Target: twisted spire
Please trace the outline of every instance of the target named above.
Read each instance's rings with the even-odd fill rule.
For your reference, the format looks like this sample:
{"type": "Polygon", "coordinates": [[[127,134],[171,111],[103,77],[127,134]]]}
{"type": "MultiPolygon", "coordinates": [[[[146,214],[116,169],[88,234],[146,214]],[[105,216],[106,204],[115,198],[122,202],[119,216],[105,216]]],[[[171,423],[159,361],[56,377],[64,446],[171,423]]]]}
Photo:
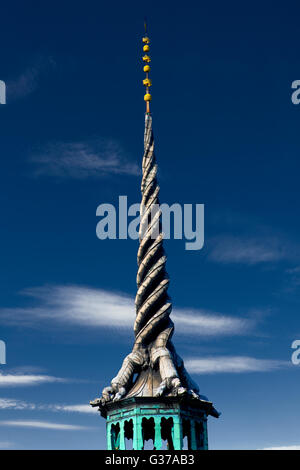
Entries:
{"type": "Polygon", "coordinates": [[[140,244],[137,259],[138,263],[137,284],[137,293],[135,301],[136,309],[136,317],[134,327],[134,331],[136,339],[136,345],[151,343],[154,330],[158,333],[157,326],[166,323],[169,317],[172,307],[167,294],[169,279],[165,268],[166,258],[163,246],[163,235],[161,231],[161,212],[159,208],[159,187],[157,181],[157,166],[154,151],[154,139],[152,127],[152,117],[150,113],[150,102],[152,97],[149,91],[152,83],[149,77],[151,59],[149,55],[150,47],[150,40],[147,34],[147,24],[145,19],[145,37],[143,37],[143,51],[147,54],[143,55],[144,69],[146,77],[143,81],[146,91],[144,98],[146,105],[144,140],[144,153],[142,163],[143,177],[142,175],[141,190],[142,196],[140,212],[141,216],[139,236],[140,244]]]}
{"type": "Polygon", "coordinates": [[[167,291],[169,283],[169,278],[165,268],[166,264],[166,257],[163,246],[163,235],[161,231],[161,212],[159,208],[159,186],[157,182],[157,166],[154,151],[154,141],[152,127],[152,116],[146,112],[145,121],[144,146],[144,152],[142,165],[143,173],[141,187],[142,199],[141,203],[140,240],[140,244],[137,257],[138,262],[137,283],[137,292],[135,301],[136,309],[136,317],[134,327],[134,331],[136,339],[136,343],[144,343],[148,344],[153,340],[152,333],[158,334],[168,322],[168,319],[172,309],[172,305],[168,296],[167,291]]]}
{"type": "Polygon", "coordinates": [[[144,151],[142,163],[141,201],[140,214],[139,247],[137,257],[138,268],[137,275],[137,292],[135,300],[136,314],[134,326],[135,341],[131,353],[126,356],[118,373],[112,380],[110,385],[103,389],[101,398],[91,402],[92,406],[104,407],[107,402],[119,400],[123,398],[141,396],[182,395],[188,393],[194,397],[199,399],[199,390],[186,371],[182,360],[176,352],[171,340],[174,329],[174,325],[170,317],[172,306],[168,293],[169,279],[166,269],[166,257],[163,245],[163,236],[161,224],[161,212],[159,202],[159,186],[157,182],[157,165],[154,150],[154,139],[152,127],[152,117],[150,113],[150,102],[152,98],[149,92],[152,83],[149,77],[151,59],[148,53],[150,49],[150,40],[147,34],[143,38],[143,60],[146,77],[143,81],[146,91],[144,98],[146,105],[144,141],[144,151]]]}

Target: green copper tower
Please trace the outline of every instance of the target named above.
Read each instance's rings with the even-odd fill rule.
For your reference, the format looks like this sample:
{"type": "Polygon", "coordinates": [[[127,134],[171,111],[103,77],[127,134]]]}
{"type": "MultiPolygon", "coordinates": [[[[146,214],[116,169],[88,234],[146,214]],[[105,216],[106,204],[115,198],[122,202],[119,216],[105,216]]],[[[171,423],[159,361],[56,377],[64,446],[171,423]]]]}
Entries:
{"type": "Polygon", "coordinates": [[[163,245],[163,234],[161,228],[161,213],[159,205],[159,188],[157,180],[157,166],[154,150],[154,139],[150,109],[151,94],[150,89],[152,83],[149,77],[150,69],[150,40],[145,26],[146,35],[143,39],[143,59],[146,77],[143,81],[146,91],[144,98],[146,105],[144,141],[144,153],[142,163],[141,197],[139,238],[137,284],[137,292],[135,302],[136,313],[134,325],[135,340],[131,353],[126,356],[118,373],[112,380],[110,385],[103,390],[101,397],[90,403],[94,407],[98,407],[102,416],[106,419],[107,443],[107,450],[144,449],[156,449],[180,450],[185,448],[193,450],[208,449],[207,426],[208,415],[219,417],[218,413],[211,402],[200,394],[199,388],[189,375],[171,340],[175,326],[170,317],[172,306],[168,293],[169,278],[166,269],[166,257],[163,245]]]}

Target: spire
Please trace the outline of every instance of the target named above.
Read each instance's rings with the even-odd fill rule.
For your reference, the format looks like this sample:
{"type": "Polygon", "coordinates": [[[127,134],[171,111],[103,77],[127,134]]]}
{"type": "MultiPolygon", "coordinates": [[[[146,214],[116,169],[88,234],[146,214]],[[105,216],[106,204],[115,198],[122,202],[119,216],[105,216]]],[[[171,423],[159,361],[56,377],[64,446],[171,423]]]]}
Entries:
{"type": "Polygon", "coordinates": [[[136,309],[136,317],[134,328],[137,343],[145,342],[147,338],[151,333],[154,327],[157,329],[158,325],[166,322],[171,312],[172,306],[167,294],[169,279],[165,269],[166,261],[166,257],[163,246],[163,235],[161,232],[161,213],[159,207],[159,188],[156,177],[157,173],[157,168],[156,159],[154,153],[154,140],[152,128],[152,116],[146,113],[145,120],[144,149],[143,162],[142,164],[143,172],[141,187],[142,199],[141,203],[140,244],[138,252],[137,293],[135,301],[136,309]]]}
{"type": "Polygon", "coordinates": [[[101,400],[102,406],[111,401],[117,401],[123,398],[138,397],[148,397],[173,396],[189,394],[198,397],[199,390],[186,371],[182,360],[177,353],[171,341],[174,329],[174,325],[170,317],[172,306],[168,293],[169,279],[166,269],[166,256],[163,246],[163,234],[161,230],[161,212],[159,204],[159,186],[157,180],[157,165],[154,150],[154,139],[150,109],[151,96],[149,90],[151,83],[149,76],[150,68],[149,64],[151,60],[148,54],[150,40],[147,34],[147,25],[145,24],[145,35],[143,39],[143,50],[145,54],[143,58],[146,77],[143,81],[146,91],[144,98],[146,105],[144,140],[144,152],[142,162],[142,171],[141,194],[139,244],[137,259],[138,264],[137,281],[137,292],[135,301],[136,315],[134,326],[135,339],[132,351],[124,360],[121,368],[116,376],[111,380],[111,385],[103,390],[101,400]]]}
{"type": "Polygon", "coordinates": [[[145,18],[144,25],[145,31],[145,35],[142,40],[144,45],[143,46],[143,52],[145,53],[142,59],[144,63],[144,65],[143,69],[146,74],[146,76],[144,80],[143,81],[143,85],[145,86],[145,90],[146,92],[144,96],[144,99],[146,103],[146,113],[150,114],[150,102],[152,99],[152,97],[150,93],[150,87],[152,86],[152,82],[150,78],[149,77],[149,73],[151,69],[150,65],[151,59],[149,55],[150,48],[149,43],[150,45],[150,40],[147,33],[147,23],[145,18]]]}
{"type": "MultiPolygon", "coordinates": [[[[163,236],[161,224],[161,212],[159,202],[159,186],[157,180],[157,165],[154,150],[154,139],[150,109],[151,96],[149,90],[151,83],[149,76],[151,59],[148,54],[150,40],[147,34],[147,26],[145,23],[145,37],[143,37],[143,45],[146,77],[143,82],[147,92],[144,97],[146,105],[144,140],[144,152],[142,162],[142,170],[139,245],[137,257],[138,270],[137,275],[137,292],[135,300],[136,314],[134,325],[135,341],[131,352],[126,356],[118,373],[112,380],[110,385],[103,390],[101,398],[91,402],[92,406],[98,406],[106,413],[106,407],[112,402],[117,402],[123,399],[140,397],[157,399],[162,396],[169,397],[183,397],[202,402],[198,386],[191,378],[186,370],[182,359],[177,353],[171,340],[174,329],[174,325],[170,317],[172,306],[168,293],[169,279],[166,269],[166,256],[163,245],[163,236]]],[[[209,414],[218,415],[211,404],[209,414]]]]}
{"type": "Polygon", "coordinates": [[[108,395],[114,400],[133,397],[151,397],[171,394],[175,395],[187,393],[187,389],[193,389],[195,394],[198,389],[185,371],[182,360],[177,354],[171,340],[174,328],[170,315],[172,309],[172,305],[167,293],[169,278],[166,271],[166,257],[163,246],[163,235],[161,231],[161,211],[159,207],[159,187],[157,181],[157,165],[154,150],[154,139],[152,127],[152,116],[147,111],[145,117],[144,150],[142,166],[143,173],[141,185],[141,193],[142,197],[140,209],[141,215],[139,237],[137,284],[137,292],[135,301],[136,315],[134,326],[135,341],[132,351],[125,359],[121,368],[116,377],[112,379],[111,386],[107,388],[108,395]],[[132,381],[135,372],[137,376],[136,382],[132,381]]]}

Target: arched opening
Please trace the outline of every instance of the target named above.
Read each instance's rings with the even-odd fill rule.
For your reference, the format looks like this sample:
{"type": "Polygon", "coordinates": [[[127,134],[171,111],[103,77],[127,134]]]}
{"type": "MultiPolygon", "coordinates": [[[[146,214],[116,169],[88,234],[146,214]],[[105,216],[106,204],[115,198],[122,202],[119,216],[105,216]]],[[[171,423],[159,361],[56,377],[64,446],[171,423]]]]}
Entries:
{"type": "Polygon", "coordinates": [[[133,420],[131,419],[129,420],[124,422],[124,430],[125,442],[125,446],[126,450],[133,450],[133,420]]]}
{"type": "Polygon", "coordinates": [[[117,423],[111,425],[111,439],[112,449],[115,450],[119,450],[120,446],[120,427],[119,423],[117,423]]]}
{"type": "Polygon", "coordinates": [[[171,417],[167,419],[163,417],[161,420],[161,431],[162,445],[162,449],[170,450],[174,450],[174,446],[172,436],[173,424],[173,420],[171,417]]]}
{"type": "Polygon", "coordinates": [[[191,429],[190,420],[186,419],[184,419],[182,420],[183,426],[183,450],[190,450],[191,448],[191,429]]]}
{"type": "Polygon", "coordinates": [[[155,425],[154,418],[152,417],[148,419],[147,418],[143,418],[142,423],[142,428],[143,444],[144,442],[143,449],[146,450],[153,450],[154,448],[155,432],[155,425]]]}

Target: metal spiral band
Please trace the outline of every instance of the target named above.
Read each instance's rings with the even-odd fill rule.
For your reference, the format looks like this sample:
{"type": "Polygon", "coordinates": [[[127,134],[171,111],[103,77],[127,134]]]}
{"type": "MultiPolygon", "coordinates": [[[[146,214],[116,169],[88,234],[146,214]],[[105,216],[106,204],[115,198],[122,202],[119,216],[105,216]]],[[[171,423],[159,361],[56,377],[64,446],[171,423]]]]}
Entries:
{"type": "Polygon", "coordinates": [[[146,347],[152,341],[156,338],[167,328],[173,330],[173,325],[169,317],[172,309],[172,305],[168,296],[167,291],[169,283],[169,278],[165,268],[166,262],[166,257],[163,246],[163,235],[161,231],[161,212],[159,208],[159,187],[157,181],[157,166],[154,151],[154,141],[152,127],[152,116],[147,113],[145,117],[144,152],[142,167],[143,173],[141,187],[142,199],[141,203],[140,244],[138,252],[137,293],[135,301],[136,309],[136,318],[134,327],[134,331],[136,338],[136,343],[144,343],[146,347]]]}

